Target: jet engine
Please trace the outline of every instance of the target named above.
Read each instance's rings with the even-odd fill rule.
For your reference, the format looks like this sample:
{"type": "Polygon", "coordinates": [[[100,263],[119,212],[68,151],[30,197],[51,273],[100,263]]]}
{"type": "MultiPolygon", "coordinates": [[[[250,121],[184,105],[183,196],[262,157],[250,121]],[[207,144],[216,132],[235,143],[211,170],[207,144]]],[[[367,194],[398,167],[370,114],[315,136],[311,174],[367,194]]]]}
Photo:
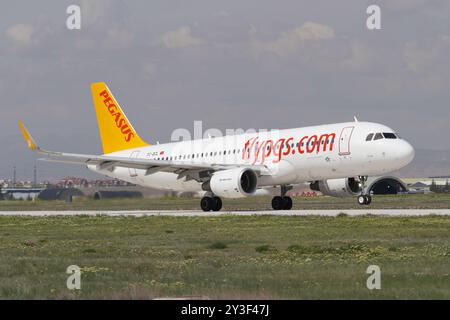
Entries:
{"type": "Polygon", "coordinates": [[[248,168],[234,168],[215,172],[209,181],[202,184],[202,189],[213,193],[217,196],[227,198],[240,198],[255,194],[257,187],[257,176],[255,172],[248,168]]]}
{"type": "Polygon", "coordinates": [[[344,197],[356,195],[360,193],[361,189],[359,181],[354,178],[342,178],[340,179],[332,179],[316,181],[310,184],[311,190],[315,191],[319,191],[325,195],[337,197],[344,197]]]}

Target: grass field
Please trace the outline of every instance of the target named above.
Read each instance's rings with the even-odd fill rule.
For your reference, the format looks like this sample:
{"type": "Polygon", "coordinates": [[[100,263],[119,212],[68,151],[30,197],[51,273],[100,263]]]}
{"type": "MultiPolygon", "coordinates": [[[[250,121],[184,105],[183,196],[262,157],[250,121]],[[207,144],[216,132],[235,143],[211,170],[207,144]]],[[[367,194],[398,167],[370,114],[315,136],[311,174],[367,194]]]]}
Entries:
{"type": "MultiPolygon", "coordinates": [[[[342,215],[337,217],[222,216],[218,217],[108,217],[104,216],[52,217],[41,218],[0,216],[0,298],[64,299],[121,298],[146,299],[159,297],[202,296],[211,298],[364,299],[395,298],[410,299],[450,299],[450,216],[404,217],[349,216],[342,215]],[[66,267],[74,264],[80,266],[82,271],[82,290],[73,292],[66,288],[66,267]],[[366,289],[367,267],[373,264],[381,266],[381,290],[366,289]]],[[[314,201],[304,201],[313,207],[314,201]]]]}
{"type": "MultiPolygon", "coordinates": [[[[199,210],[199,198],[169,198],[148,199],[144,198],[140,199],[113,199],[97,201],[84,198],[75,199],[73,203],[66,203],[63,201],[39,201],[35,202],[27,201],[0,201],[0,211],[59,210],[166,210],[199,210]]],[[[355,197],[345,198],[322,197],[308,198],[294,198],[294,209],[362,209],[360,208],[373,209],[446,209],[450,208],[450,194],[419,194],[413,195],[375,196],[371,205],[362,207],[358,205],[355,197]]],[[[271,197],[251,197],[242,199],[223,199],[223,210],[271,210],[271,197]]]]}

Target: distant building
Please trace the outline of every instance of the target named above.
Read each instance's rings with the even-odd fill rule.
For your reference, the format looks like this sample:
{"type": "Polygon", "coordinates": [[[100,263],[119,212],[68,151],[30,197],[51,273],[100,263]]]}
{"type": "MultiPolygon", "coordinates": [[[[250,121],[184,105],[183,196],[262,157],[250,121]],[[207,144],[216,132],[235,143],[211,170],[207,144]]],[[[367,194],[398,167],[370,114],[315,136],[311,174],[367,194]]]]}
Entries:
{"type": "Polygon", "coordinates": [[[70,199],[70,200],[74,197],[80,197],[84,196],[84,193],[78,189],[72,188],[49,188],[51,189],[47,189],[41,190],[43,191],[39,193],[38,198],[40,200],[52,201],[53,200],[66,200],[70,199]]]}
{"type": "Polygon", "coordinates": [[[59,188],[78,188],[101,187],[115,187],[119,186],[123,187],[130,186],[134,186],[127,182],[115,179],[97,180],[88,181],[87,179],[75,177],[66,177],[57,182],[55,186],[59,188]]]}
{"type": "Polygon", "coordinates": [[[420,193],[424,193],[433,192],[432,187],[433,185],[438,188],[441,189],[445,188],[449,179],[445,176],[440,177],[421,178],[417,179],[404,179],[408,181],[408,186],[410,190],[410,192],[420,193]]]}
{"type": "Polygon", "coordinates": [[[409,185],[409,188],[410,192],[419,193],[426,193],[430,191],[430,185],[419,181],[409,185]]]}
{"type": "Polygon", "coordinates": [[[42,188],[6,188],[1,190],[2,198],[5,200],[33,200],[37,198],[40,193],[45,189],[42,188]]]}

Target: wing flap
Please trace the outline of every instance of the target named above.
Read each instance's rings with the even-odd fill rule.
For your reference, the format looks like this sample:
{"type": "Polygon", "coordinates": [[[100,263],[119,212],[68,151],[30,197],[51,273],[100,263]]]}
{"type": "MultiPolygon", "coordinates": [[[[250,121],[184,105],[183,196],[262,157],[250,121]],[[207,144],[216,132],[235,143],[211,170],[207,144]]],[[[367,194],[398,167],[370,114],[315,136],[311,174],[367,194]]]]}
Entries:
{"type": "Polygon", "coordinates": [[[171,172],[182,169],[183,170],[222,170],[242,166],[249,167],[262,174],[268,169],[264,166],[226,164],[220,164],[196,163],[161,160],[128,158],[107,156],[100,156],[77,154],[50,152],[40,150],[39,153],[48,155],[46,158],[38,159],[44,161],[85,165],[97,165],[99,169],[110,169],[116,167],[120,167],[147,170],[148,175],[159,171],[171,172]]]}

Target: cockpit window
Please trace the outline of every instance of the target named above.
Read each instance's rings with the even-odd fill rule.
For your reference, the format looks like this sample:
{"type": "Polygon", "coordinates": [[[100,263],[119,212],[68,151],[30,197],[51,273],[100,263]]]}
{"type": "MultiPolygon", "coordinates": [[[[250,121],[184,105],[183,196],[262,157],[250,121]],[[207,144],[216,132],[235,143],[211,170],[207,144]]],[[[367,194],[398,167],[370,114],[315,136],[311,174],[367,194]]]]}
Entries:
{"type": "Polygon", "coordinates": [[[371,133],[366,137],[366,141],[371,141],[374,135],[375,134],[371,133]]]}
{"type": "Polygon", "coordinates": [[[376,133],[374,139],[375,140],[383,139],[383,137],[381,133],[376,133]]]}
{"type": "Polygon", "coordinates": [[[393,133],[383,133],[383,136],[387,139],[397,139],[397,136],[393,133]]]}

